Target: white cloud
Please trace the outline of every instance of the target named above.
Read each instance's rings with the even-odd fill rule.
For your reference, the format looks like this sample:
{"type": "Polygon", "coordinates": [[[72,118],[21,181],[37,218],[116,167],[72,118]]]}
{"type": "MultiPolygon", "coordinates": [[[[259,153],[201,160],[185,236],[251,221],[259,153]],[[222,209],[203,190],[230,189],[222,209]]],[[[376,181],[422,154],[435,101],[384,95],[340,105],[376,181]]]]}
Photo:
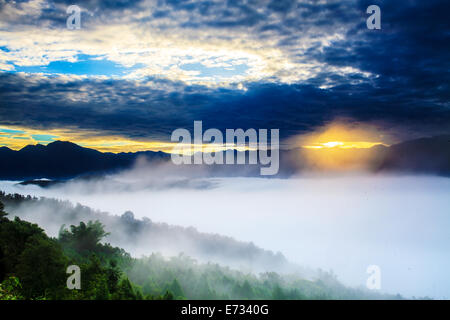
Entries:
{"type": "MultiPolygon", "coordinates": [[[[313,26],[309,32],[299,33],[298,39],[290,39],[291,45],[280,46],[281,37],[275,31],[268,31],[262,36],[244,28],[219,28],[205,27],[193,29],[182,25],[193,21],[206,22],[214,21],[214,16],[204,17],[195,12],[177,11],[175,15],[159,19],[150,19],[153,11],[167,9],[158,7],[151,1],[145,2],[140,11],[128,11],[101,13],[94,20],[82,21],[82,30],[67,30],[64,25],[51,27],[30,25],[16,25],[11,20],[15,17],[31,14],[37,16],[46,5],[43,1],[32,1],[25,4],[12,6],[9,3],[0,15],[7,18],[0,29],[0,45],[9,48],[9,52],[1,52],[0,59],[3,70],[13,70],[13,64],[20,66],[44,66],[53,61],[77,62],[77,55],[82,54],[100,56],[96,59],[107,59],[128,68],[139,67],[127,75],[127,78],[141,78],[147,76],[155,76],[192,83],[233,83],[271,79],[286,83],[304,81],[313,77],[322,72],[330,72],[341,74],[358,73],[366,77],[371,76],[355,68],[331,67],[325,63],[316,61],[306,54],[309,49],[318,47],[322,49],[331,45],[336,41],[344,39],[345,26],[330,32],[313,26]],[[202,76],[199,70],[183,70],[182,65],[198,63],[207,68],[228,68],[242,64],[248,68],[242,72],[236,71],[226,75],[219,72],[215,75],[202,76]]],[[[266,24],[282,24],[282,17],[268,12],[266,24]]]]}

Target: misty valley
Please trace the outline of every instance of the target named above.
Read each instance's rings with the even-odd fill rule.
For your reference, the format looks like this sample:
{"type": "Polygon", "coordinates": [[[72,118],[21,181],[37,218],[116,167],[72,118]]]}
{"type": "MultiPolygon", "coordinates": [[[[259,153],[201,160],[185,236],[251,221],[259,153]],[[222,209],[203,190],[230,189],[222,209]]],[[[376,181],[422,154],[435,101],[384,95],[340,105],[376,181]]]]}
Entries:
{"type": "MultiPolygon", "coordinates": [[[[44,230],[42,236],[61,247],[65,262],[80,264],[82,270],[96,270],[101,273],[81,277],[86,296],[78,296],[64,288],[55,288],[54,297],[68,299],[77,298],[190,299],[387,299],[441,297],[448,295],[449,280],[446,271],[450,266],[447,258],[446,245],[450,223],[447,214],[450,181],[446,178],[419,176],[400,176],[338,175],[334,177],[308,176],[280,179],[204,177],[190,173],[161,176],[147,166],[137,167],[131,170],[86,180],[76,179],[53,184],[2,182],[0,200],[11,223],[35,223],[44,230]],[[374,264],[381,267],[381,290],[371,290],[366,287],[367,267],[374,264]],[[104,278],[111,273],[116,275],[112,284],[107,278],[97,283],[96,277],[104,278]]],[[[30,298],[42,297],[43,291],[25,293],[12,290],[30,298]]]]}
{"type": "MultiPolygon", "coordinates": [[[[345,287],[331,273],[319,272],[310,277],[298,267],[290,264],[280,254],[276,255],[249,244],[238,242],[230,238],[214,235],[200,234],[194,230],[179,228],[175,234],[185,233],[185,241],[197,237],[197,243],[192,243],[204,259],[237,261],[247,267],[241,271],[211,262],[201,263],[182,253],[169,257],[157,252],[138,258],[133,257],[123,249],[101,241],[110,234],[99,220],[84,222],[66,228],[62,225],[56,238],[49,238],[39,226],[25,221],[16,216],[13,220],[7,220],[2,204],[0,222],[2,276],[15,274],[2,282],[0,294],[3,299],[113,299],[136,300],[149,299],[153,300],[192,299],[335,299],[339,298],[396,299],[401,297],[372,293],[365,290],[345,287]],[[79,264],[82,272],[80,290],[68,290],[65,286],[65,265],[79,264]],[[252,267],[270,270],[290,270],[285,275],[272,271],[261,272],[257,275],[251,271],[252,267]]],[[[109,218],[103,214],[81,206],[72,206],[67,202],[50,199],[40,199],[0,193],[1,202],[6,204],[5,210],[17,213],[25,207],[34,211],[36,206],[45,206],[47,210],[54,210],[67,215],[66,221],[76,221],[81,218],[109,218]]],[[[128,233],[129,239],[120,238],[115,240],[136,243],[136,237],[143,236],[148,232],[166,239],[175,236],[171,227],[156,224],[154,231],[150,220],[137,221],[129,212],[120,217],[109,217],[113,233],[122,237],[128,233]]],[[[147,241],[155,240],[150,237],[147,241]]]]}

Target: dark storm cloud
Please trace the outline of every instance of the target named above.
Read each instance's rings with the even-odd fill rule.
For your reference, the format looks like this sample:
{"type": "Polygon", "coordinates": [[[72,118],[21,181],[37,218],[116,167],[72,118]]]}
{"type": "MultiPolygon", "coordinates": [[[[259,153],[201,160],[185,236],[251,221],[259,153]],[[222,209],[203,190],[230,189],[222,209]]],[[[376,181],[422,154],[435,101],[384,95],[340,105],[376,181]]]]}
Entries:
{"type": "Polygon", "coordinates": [[[177,128],[192,128],[194,120],[202,120],[205,128],[279,128],[282,138],[309,131],[334,119],[344,117],[363,122],[376,122],[426,135],[427,134],[450,133],[450,111],[447,106],[436,102],[435,99],[416,99],[415,94],[375,88],[369,84],[345,85],[327,89],[322,89],[306,84],[293,84],[256,83],[250,84],[247,91],[227,89],[213,89],[200,86],[189,86],[164,80],[151,79],[144,85],[138,85],[134,82],[122,80],[75,80],[62,82],[58,78],[35,81],[31,78],[15,74],[2,74],[0,78],[0,112],[1,124],[18,125],[44,129],[73,126],[97,131],[101,134],[107,133],[124,135],[133,138],[150,138],[168,140],[172,131],[177,128]],[[89,97],[84,96],[82,92],[89,92],[89,97]]]}
{"type": "MultiPolygon", "coordinates": [[[[331,65],[342,66],[351,66],[381,76],[376,85],[388,88],[394,86],[398,89],[414,91],[418,98],[435,97],[437,101],[448,102],[449,93],[450,47],[450,20],[446,13],[450,8],[450,3],[443,1],[419,1],[397,2],[382,1],[380,5],[382,9],[382,30],[373,32],[364,28],[365,20],[361,19],[361,24],[348,31],[345,38],[341,41],[337,41],[323,51],[310,52],[311,57],[331,65]]],[[[360,1],[359,6],[365,8],[374,1],[360,1]]]]}

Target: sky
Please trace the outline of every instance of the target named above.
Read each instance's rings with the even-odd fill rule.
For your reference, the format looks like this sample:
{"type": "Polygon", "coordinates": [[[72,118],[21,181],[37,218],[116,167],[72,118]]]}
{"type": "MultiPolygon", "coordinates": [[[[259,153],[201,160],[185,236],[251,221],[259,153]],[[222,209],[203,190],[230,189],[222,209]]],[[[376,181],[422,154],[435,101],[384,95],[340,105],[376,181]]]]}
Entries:
{"type": "Polygon", "coordinates": [[[194,120],[202,120],[204,128],[256,128],[279,129],[283,147],[333,147],[334,138],[302,144],[303,137],[317,136],[331,128],[342,127],[348,146],[370,147],[376,143],[390,144],[419,137],[450,133],[449,78],[450,23],[448,17],[450,5],[447,1],[407,1],[239,0],[203,0],[79,1],[0,1],[0,144],[17,150],[29,144],[66,140],[103,151],[170,150],[170,133],[177,128],[192,129],[194,120]],[[366,8],[373,3],[381,7],[381,30],[368,30],[366,8]],[[74,4],[81,8],[81,29],[69,30],[66,25],[68,6],[74,4]]]}

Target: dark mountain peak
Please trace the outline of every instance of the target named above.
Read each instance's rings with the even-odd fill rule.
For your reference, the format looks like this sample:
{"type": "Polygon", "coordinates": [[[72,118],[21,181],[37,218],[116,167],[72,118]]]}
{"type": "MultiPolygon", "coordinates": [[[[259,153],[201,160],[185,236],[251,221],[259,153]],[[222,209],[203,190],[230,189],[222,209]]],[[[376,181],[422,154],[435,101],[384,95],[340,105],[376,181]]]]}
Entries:
{"type": "Polygon", "coordinates": [[[97,150],[83,147],[71,142],[67,141],[63,141],[57,140],[47,145],[47,151],[53,155],[62,156],[64,155],[69,156],[74,156],[78,157],[82,155],[84,156],[97,157],[101,157],[106,155],[97,150]]]}
{"type": "Polygon", "coordinates": [[[74,143],[68,141],[64,141],[58,140],[48,144],[47,147],[48,148],[52,149],[53,148],[62,148],[75,149],[79,149],[84,148],[74,143]]]}
{"type": "Polygon", "coordinates": [[[439,136],[427,137],[411,140],[405,141],[395,145],[393,146],[400,147],[430,147],[432,146],[447,147],[447,149],[450,144],[450,135],[441,135],[439,136]]]}
{"type": "MultiPolygon", "coordinates": [[[[101,174],[113,172],[132,167],[137,158],[143,154],[137,153],[124,154],[104,153],[97,150],[83,147],[71,142],[58,140],[50,143],[45,146],[40,144],[27,146],[18,151],[14,151],[7,148],[0,149],[0,179],[19,180],[29,180],[42,178],[61,179],[67,179],[90,174],[101,174]]],[[[162,158],[158,153],[145,152],[143,155],[150,160],[158,160],[162,158]]]]}
{"type": "Polygon", "coordinates": [[[19,152],[30,152],[41,151],[45,150],[45,146],[41,144],[37,144],[35,145],[28,145],[19,150],[19,152]]]}
{"type": "Polygon", "coordinates": [[[432,173],[446,176],[450,176],[450,135],[442,135],[433,137],[421,138],[403,142],[391,146],[379,169],[382,170],[390,170],[405,171],[419,173],[432,173]]]}

